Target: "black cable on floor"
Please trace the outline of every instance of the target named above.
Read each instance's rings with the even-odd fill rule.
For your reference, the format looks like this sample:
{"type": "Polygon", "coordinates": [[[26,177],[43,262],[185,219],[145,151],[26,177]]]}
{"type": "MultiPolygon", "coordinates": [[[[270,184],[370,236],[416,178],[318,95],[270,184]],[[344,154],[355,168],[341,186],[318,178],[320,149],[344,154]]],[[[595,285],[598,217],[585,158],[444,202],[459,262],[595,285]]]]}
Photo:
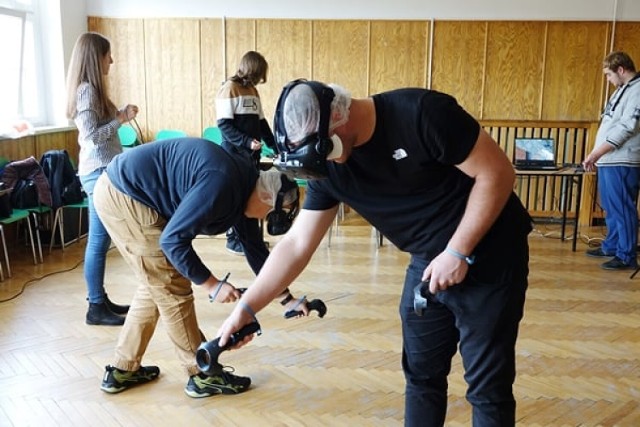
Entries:
{"type": "Polygon", "coordinates": [[[70,268],[63,270],[51,272],[44,275],[40,277],[33,278],[29,280],[22,284],[20,291],[16,294],[6,299],[1,299],[0,304],[16,299],[19,296],[24,293],[25,289],[30,285],[53,275],[64,273],[75,270],[77,268],[85,261],[82,259],[74,266],[70,268]]]}

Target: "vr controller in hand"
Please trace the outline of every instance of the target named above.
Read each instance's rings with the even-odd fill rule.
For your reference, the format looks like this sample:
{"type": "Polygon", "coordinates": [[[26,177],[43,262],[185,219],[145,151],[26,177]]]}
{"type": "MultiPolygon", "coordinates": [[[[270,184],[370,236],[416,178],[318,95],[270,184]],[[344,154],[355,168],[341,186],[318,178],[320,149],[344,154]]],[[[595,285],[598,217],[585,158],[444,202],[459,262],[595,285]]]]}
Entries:
{"type": "Polygon", "coordinates": [[[244,338],[254,333],[261,334],[261,328],[259,322],[252,322],[239,330],[238,332],[234,333],[223,347],[219,347],[219,337],[213,340],[201,344],[198,348],[196,354],[196,363],[201,372],[208,375],[216,375],[222,373],[223,367],[218,361],[220,354],[224,351],[232,347],[244,338]]]}
{"type": "Polygon", "coordinates": [[[429,287],[430,282],[428,280],[419,283],[414,289],[414,311],[416,315],[421,316],[423,315],[425,309],[430,305],[437,305],[442,304],[435,300],[435,295],[430,292],[429,287]]]}
{"type": "MultiPolygon", "coordinates": [[[[307,303],[307,306],[310,311],[316,310],[318,314],[318,317],[323,318],[327,311],[326,306],[322,300],[318,299],[314,299],[307,303]]],[[[296,310],[296,306],[294,308],[285,312],[284,317],[287,319],[300,316],[304,313],[300,310],[296,310]]]]}
{"type": "MultiPolygon", "coordinates": [[[[323,318],[327,312],[327,308],[325,304],[322,300],[318,299],[314,299],[307,303],[308,311],[317,311],[318,317],[323,318]]],[[[285,312],[284,317],[287,319],[297,317],[303,315],[303,311],[295,309],[304,301],[303,297],[293,308],[285,312]]],[[[238,291],[242,294],[248,289],[246,288],[238,288],[238,291]]]]}

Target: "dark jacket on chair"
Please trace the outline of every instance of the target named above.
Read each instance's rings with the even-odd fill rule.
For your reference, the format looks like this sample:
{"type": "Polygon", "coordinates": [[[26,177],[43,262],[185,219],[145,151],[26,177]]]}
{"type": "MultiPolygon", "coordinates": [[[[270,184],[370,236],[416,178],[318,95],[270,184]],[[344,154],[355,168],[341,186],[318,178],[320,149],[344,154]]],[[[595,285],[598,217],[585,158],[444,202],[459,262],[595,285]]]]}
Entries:
{"type": "Polygon", "coordinates": [[[36,187],[40,203],[47,206],[52,206],[52,196],[48,180],[42,168],[35,158],[32,156],[29,158],[12,162],[6,165],[2,177],[2,181],[10,188],[14,188],[17,183],[20,179],[33,180],[36,187]]]}
{"type": "Polygon", "coordinates": [[[66,187],[74,183],[77,177],[69,156],[67,150],[49,150],[43,154],[40,163],[46,177],[47,177],[51,191],[52,204],[53,210],[65,204],[64,195],[66,187]]]}

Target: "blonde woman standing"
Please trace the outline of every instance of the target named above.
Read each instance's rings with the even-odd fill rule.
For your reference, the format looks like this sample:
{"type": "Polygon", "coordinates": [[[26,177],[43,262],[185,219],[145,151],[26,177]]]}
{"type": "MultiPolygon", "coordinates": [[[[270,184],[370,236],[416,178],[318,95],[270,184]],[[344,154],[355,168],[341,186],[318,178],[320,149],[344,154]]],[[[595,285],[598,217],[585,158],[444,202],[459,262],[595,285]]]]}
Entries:
{"type": "Polygon", "coordinates": [[[119,111],[107,94],[105,79],[113,62],[109,40],[96,32],[88,32],[80,36],[76,42],[69,65],[67,79],[67,117],[75,122],[79,132],[78,141],[80,147],[78,173],[89,202],[89,229],[85,257],[84,274],[87,286],[89,307],[86,316],[86,323],[92,325],[122,325],[129,306],[115,304],[109,300],[104,288],[104,282],[106,255],[111,243],[111,239],[95,211],[93,203],[93,188],[98,178],[112,159],[122,151],[117,131],[122,124],[136,117],[139,108],[134,105],[127,105],[119,111]]]}

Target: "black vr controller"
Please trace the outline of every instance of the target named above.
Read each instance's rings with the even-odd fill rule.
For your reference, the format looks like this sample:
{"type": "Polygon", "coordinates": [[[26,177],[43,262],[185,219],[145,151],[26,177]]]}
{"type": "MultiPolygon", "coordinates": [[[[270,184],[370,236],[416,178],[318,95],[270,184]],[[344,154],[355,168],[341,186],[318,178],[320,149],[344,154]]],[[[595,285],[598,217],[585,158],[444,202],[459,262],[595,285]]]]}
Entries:
{"type": "Polygon", "coordinates": [[[252,334],[256,333],[260,334],[261,328],[259,322],[252,322],[233,334],[223,347],[219,347],[219,337],[213,340],[207,342],[203,342],[198,348],[196,354],[196,359],[197,365],[201,372],[207,375],[215,375],[221,373],[223,369],[223,367],[218,361],[220,354],[234,345],[244,338],[252,334]]]}
{"type": "MultiPolygon", "coordinates": [[[[327,311],[326,306],[322,300],[319,299],[315,299],[308,302],[307,306],[310,311],[314,310],[318,312],[318,317],[323,318],[327,311]]],[[[285,312],[284,316],[286,319],[290,318],[297,317],[304,313],[300,310],[295,310],[295,308],[286,312],[285,312]]]]}
{"type": "MultiPolygon", "coordinates": [[[[327,311],[327,307],[323,301],[319,299],[314,299],[307,303],[307,306],[310,311],[314,310],[318,312],[318,317],[323,318],[327,311]]],[[[300,310],[295,310],[295,308],[284,313],[284,317],[287,319],[297,317],[304,313],[300,310]]],[[[240,293],[242,294],[248,289],[245,287],[243,288],[237,288],[240,293]]]]}
{"type": "Polygon", "coordinates": [[[429,291],[429,286],[430,282],[427,280],[419,283],[414,289],[414,311],[417,316],[422,316],[424,311],[428,306],[430,304],[440,304],[433,298],[436,296],[429,291]]]}

